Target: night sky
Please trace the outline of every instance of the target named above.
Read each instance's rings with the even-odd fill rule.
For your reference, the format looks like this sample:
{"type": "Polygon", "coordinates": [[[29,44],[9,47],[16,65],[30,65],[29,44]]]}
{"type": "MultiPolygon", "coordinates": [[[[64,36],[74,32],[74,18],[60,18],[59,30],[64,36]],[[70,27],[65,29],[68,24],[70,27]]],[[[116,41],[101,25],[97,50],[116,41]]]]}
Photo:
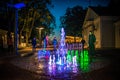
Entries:
{"type": "Polygon", "coordinates": [[[59,29],[60,22],[59,18],[61,18],[59,17],[64,15],[67,8],[70,7],[71,8],[77,5],[79,5],[83,7],[83,8],[87,8],[89,5],[92,6],[96,6],[100,5],[103,6],[107,6],[108,5],[110,0],[52,0],[52,4],[54,5],[54,8],[50,8],[50,10],[55,17],[56,19],[56,26],[57,28],[55,30],[55,36],[59,36],[61,34],[57,33],[60,32],[60,27],[59,29]]]}

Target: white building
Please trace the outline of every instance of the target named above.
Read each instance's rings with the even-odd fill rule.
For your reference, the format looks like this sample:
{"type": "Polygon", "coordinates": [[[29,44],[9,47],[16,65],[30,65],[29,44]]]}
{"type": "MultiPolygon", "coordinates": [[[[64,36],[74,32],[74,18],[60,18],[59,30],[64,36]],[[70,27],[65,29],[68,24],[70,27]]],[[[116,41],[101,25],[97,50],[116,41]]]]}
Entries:
{"type": "Polygon", "coordinates": [[[90,29],[91,30],[93,30],[96,37],[96,44],[95,42],[96,48],[120,48],[120,20],[119,18],[120,16],[117,16],[120,14],[113,14],[116,12],[112,13],[108,8],[104,7],[89,7],[86,14],[83,26],[83,34],[86,41],[87,43],[88,41],[88,37],[90,29]]]}

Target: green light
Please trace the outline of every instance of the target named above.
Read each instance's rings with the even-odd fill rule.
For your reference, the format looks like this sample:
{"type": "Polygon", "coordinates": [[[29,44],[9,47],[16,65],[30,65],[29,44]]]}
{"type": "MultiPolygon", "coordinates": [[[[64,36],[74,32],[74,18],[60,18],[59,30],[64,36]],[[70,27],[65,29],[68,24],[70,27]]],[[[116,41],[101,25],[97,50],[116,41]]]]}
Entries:
{"type": "Polygon", "coordinates": [[[74,50],[71,50],[71,55],[73,59],[74,54],[74,50]]]}
{"type": "Polygon", "coordinates": [[[67,55],[70,55],[70,50],[68,50],[67,55]]]}
{"type": "Polygon", "coordinates": [[[68,50],[67,55],[67,60],[70,62],[72,62],[72,59],[70,54],[70,50],[68,50]]]}
{"type": "Polygon", "coordinates": [[[75,52],[77,63],[79,62],[79,53],[77,49],[75,52]]]}
{"type": "Polygon", "coordinates": [[[86,50],[83,51],[85,52],[82,51],[81,50],[79,54],[79,50],[68,50],[67,55],[67,60],[70,62],[72,62],[72,59],[75,55],[76,57],[77,63],[80,65],[80,69],[84,72],[88,72],[89,70],[89,58],[88,51],[86,50]],[[79,55],[80,55],[80,56],[79,57],[79,55]]]}
{"type": "Polygon", "coordinates": [[[80,66],[83,72],[88,72],[89,70],[89,58],[88,51],[86,50],[83,51],[85,52],[81,51],[80,66]]]}

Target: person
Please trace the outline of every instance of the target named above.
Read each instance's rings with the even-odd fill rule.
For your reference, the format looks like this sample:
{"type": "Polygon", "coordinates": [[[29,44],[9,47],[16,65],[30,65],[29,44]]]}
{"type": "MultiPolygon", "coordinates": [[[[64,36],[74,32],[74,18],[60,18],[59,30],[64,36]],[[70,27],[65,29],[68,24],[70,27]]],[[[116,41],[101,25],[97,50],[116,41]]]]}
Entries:
{"type": "Polygon", "coordinates": [[[8,50],[10,54],[13,52],[13,44],[12,37],[9,37],[8,40],[7,44],[8,42],[8,50]]]}
{"type": "Polygon", "coordinates": [[[32,40],[32,46],[34,52],[36,49],[36,39],[35,36],[32,40]]]}
{"type": "Polygon", "coordinates": [[[49,40],[48,42],[49,38],[47,34],[46,39],[46,47],[49,46],[49,42],[48,44],[49,40]]]}
{"type": "Polygon", "coordinates": [[[56,50],[58,42],[57,41],[56,37],[55,36],[52,42],[53,46],[54,46],[54,50],[56,50]]]}
{"type": "Polygon", "coordinates": [[[90,31],[89,34],[89,41],[88,39],[89,47],[89,54],[92,56],[96,55],[95,54],[95,45],[94,45],[96,41],[96,38],[92,31],[90,31]]]}
{"type": "Polygon", "coordinates": [[[43,39],[43,48],[46,48],[47,46],[47,42],[46,35],[43,39]]]}
{"type": "Polygon", "coordinates": [[[82,38],[81,42],[82,46],[82,50],[84,51],[84,47],[85,41],[83,37],[82,38]]]}

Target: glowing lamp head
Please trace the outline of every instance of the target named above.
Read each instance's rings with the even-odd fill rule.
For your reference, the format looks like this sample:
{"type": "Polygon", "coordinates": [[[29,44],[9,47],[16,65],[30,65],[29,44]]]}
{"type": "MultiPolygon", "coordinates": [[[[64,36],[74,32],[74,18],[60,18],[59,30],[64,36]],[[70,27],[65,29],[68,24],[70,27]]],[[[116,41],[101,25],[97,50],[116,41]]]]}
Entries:
{"type": "Polygon", "coordinates": [[[21,3],[18,3],[13,6],[17,9],[19,9],[26,6],[25,5],[22,1],[21,3]]]}

